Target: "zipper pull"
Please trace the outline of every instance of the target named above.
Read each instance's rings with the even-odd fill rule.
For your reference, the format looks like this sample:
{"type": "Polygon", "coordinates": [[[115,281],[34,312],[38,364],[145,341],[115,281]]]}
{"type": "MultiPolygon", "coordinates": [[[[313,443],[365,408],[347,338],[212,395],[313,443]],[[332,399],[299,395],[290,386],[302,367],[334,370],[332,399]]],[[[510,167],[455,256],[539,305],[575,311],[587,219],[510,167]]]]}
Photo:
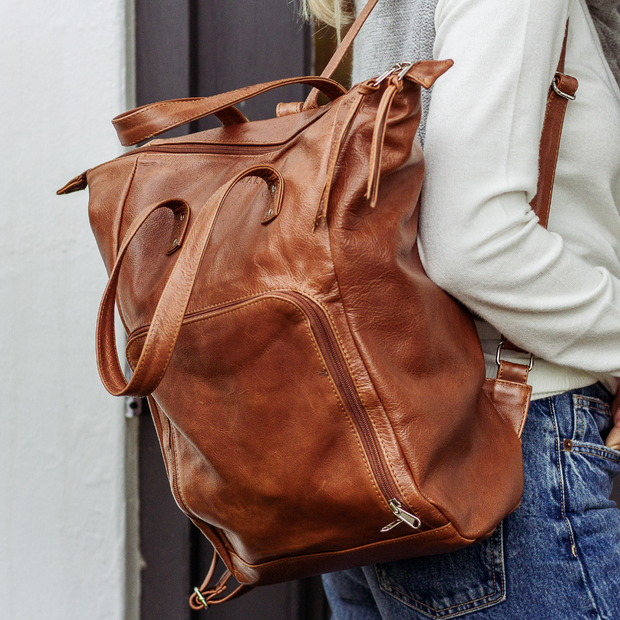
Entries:
{"type": "Polygon", "coordinates": [[[378,87],[384,80],[389,79],[389,83],[383,93],[377,111],[369,161],[369,171],[367,189],[365,196],[368,198],[371,209],[375,207],[377,203],[381,170],[382,155],[387,124],[391,106],[395,97],[402,89],[402,81],[412,65],[411,61],[397,64],[376,79],[373,86],[378,87]]]}
{"type": "Polygon", "coordinates": [[[397,518],[397,520],[389,524],[380,530],[384,533],[389,531],[402,523],[405,523],[415,530],[419,529],[421,527],[422,523],[420,519],[414,515],[404,510],[401,503],[396,498],[389,500],[388,505],[397,518]]]}

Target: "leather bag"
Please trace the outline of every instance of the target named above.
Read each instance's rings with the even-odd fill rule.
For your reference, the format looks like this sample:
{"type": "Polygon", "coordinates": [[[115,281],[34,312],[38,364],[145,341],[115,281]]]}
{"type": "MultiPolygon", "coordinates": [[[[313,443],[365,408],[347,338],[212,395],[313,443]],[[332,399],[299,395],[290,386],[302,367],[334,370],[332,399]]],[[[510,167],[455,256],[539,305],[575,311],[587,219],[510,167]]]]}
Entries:
{"type": "MultiPolygon", "coordinates": [[[[471,316],[463,306],[427,279],[416,246],[419,199],[424,172],[423,153],[415,137],[420,118],[421,92],[451,67],[451,60],[405,63],[348,90],[328,78],[377,0],[369,2],[322,76],[278,80],[211,97],[162,102],[127,112],[113,121],[123,145],[135,144],[169,129],[214,113],[224,126],[174,139],[156,139],[73,179],[59,194],[89,187],[90,221],[109,276],[97,323],[97,361],[104,385],[112,395],[148,396],[172,490],[179,506],[211,542],[229,570],[213,588],[208,579],[190,600],[196,609],[229,599],[248,588],[378,562],[451,551],[487,538],[502,519],[519,505],[523,484],[520,436],[529,403],[528,367],[501,360],[497,380],[486,379],[483,355],[471,316]],[[270,89],[300,82],[314,88],[305,104],[280,104],[276,118],[248,123],[234,105],[270,89]],[[126,354],[134,374],[127,383],[117,356],[114,331],[115,300],[128,336],[126,354]],[[243,587],[224,597],[231,573],[243,587]],[[331,100],[326,106],[317,106],[318,90],[331,100]]],[[[575,91],[577,81],[562,74],[562,59],[550,97],[541,146],[541,172],[535,209],[548,209],[565,96],[575,91]]]]}

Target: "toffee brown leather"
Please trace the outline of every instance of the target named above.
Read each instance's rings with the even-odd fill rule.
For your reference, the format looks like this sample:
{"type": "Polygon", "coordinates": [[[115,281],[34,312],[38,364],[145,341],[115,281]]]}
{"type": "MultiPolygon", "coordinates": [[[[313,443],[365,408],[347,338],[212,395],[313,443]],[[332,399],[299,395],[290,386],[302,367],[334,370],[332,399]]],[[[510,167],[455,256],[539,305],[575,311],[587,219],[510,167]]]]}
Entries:
{"type": "MultiPolygon", "coordinates": [[[[124,144],[134,143],[207,114],[220,114],[224,127],[166,140],[158,139],[74,178],[60,194],[90,187],[90,222],[110,278],[101,305],[97,328],[97,358],[102,381],[113,395],[148,396],[174,497],[180,507],[211,542],[238,582],[248,585],[268,584],[375,562],[446,552],[483,540],[519,503],[523,486],[520,437],[530,397],[526,367],[503,362],[498,380],[486,380],[483,353],[469,312],[427,278],[416,247],[419,199],[424,173],[423,152],[415,136],[420,120],[422,87],[428,88],[452,65],[451,61],[422,61],[377,83],[370,79],[347,91],[326,77],[296,79],[324,91],[332,101],[321,109],[313,101],[281,107],[282,116],[252,123],[236,112],[235,103],[293,80],[282,80],[214,97],[153,104],[119,116],[114,123],[124,144]],[[127,383],[117,356],[114,331],[115,300],[128,336],[126,355],[134,374],[127,383]],[[390,501],[409,514],[412,525],[396,517],[390,501]]],[[[228,575],[210,590],[207,583],[191,601],[196,609],[209,604],[225,590],[228,575]]]]}

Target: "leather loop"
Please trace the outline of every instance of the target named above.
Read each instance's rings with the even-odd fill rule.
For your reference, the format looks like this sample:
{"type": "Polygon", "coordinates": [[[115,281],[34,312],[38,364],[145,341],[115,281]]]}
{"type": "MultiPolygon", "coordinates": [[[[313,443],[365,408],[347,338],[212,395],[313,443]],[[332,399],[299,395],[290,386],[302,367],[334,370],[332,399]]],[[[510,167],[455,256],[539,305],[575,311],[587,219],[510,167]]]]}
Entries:
{"type": "Polygon", "coordinates": [[[527,382],[529,371],[529,366],[513,363],[502,359],[498,371],[497,379],[517,383],[527,384],[527,382]]]}
{"type": "Polygon", "coordinates": [[[68,194],[85,189],[87,186],[87,170],[81,174],[77,176],[72,179],[60,189],[55,193],[58,195],[63,195],[68,194]]]}
{"type": "Polygon", "coordinates": [[[427,89],[431,88],[437,79],[454,65],[454,60],[423,60],[412,65],[405,75],[403,79],[407,79],[414,82],[427,89]]]}
{"type": "Polygon", "coordinates": [[[276,109],[276,113],[277,117],[281,117],[299,113],[303,110],[303,102],[282,102],[277,105],[276,109]]]}
{"type": "Polygon", "coordinates": [[[230,106],[214,114],[219,121],[225,126],[245,123],[249,121],[248,120],[243,113],[241,113],[235,106],[230,106]]]}
{"type": "Polygon", "coordinates": [[[483,388],[485,393],[492,403],[495,408],[511,425],[517,436],[521,437],[527,415],[532,390],[532,386],[522,383],[517,383],[500,379],[486,379],[483,388]]]}
{"type": "Polygon", "coordinates": [[[131,380],[127,383],[119,362],[115,339],[114,318],[114,307],[120,269],[129,244],[152,213],[161,208],[168,208],[174,211],[188,207],[184,201],[168,200],[145,209],[134,221],[125,235],[101,302],[96,331],[96,344],[98,367],[101,379],[107,390],[113,395],[142,397],[151,394],[161,381],[174,351],[194,282],[214,225],[224,202],[233,187],[246,176],[257,176],[276,185],[275,201],[279,208],[283,195],[283,179],[277,170],[269,166],[257,166],[247,169],[219,188],[210,198],[197,216],[194,224],[187,235],[183,248],[168,280],[156,308],[140,355],[131,380]]]}
{"type": "Polygon", "coordinates": [[[252,586],[241,584],[227,596],[218,599],[216,597],[225,592],[228,588],[227,584],[232,576],[231,570],[226,570],[212,589],[207,589],[215,572],[219,557],[216,551],[214,551],[212,562],[208,573],[200,587],[201,588],[195,588],[189,600],[189,604],[192,609],[196,611],[206,609],[211,606],[218,605],[234,599],[253,589],[252,586]]]}
{"type": "Polygon", "coordinates": [[[296,84],[304,84],[317,88],[332,100],[336,99],[348,91],[336,81],[320,77],[305,76],[278,80],[246,87],[233,91],[209,97],[180,99],[145,105],[117,116],[112,121],[122,146],[130,146],[169,130],[210,115],[215,115],[246,100],[279,87],[296,84]]]}

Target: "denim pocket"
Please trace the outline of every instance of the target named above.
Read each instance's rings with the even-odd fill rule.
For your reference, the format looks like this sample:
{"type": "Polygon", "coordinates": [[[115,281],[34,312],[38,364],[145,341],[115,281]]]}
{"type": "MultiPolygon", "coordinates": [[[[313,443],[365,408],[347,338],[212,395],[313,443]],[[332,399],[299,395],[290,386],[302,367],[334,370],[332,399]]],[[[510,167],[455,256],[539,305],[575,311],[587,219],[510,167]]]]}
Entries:
{"type": "Polygon", "coordinates": [[[609,462],[605,468],[605,463],[601,463],[605,469],[609,469],[611,473],[617,473],[620,462],[620,451],[604,446],[604,439],[614,425],[609,404],[600,399],[574,394],[573,399],[574,423],[574,432],[571,441],[564,440],[563,447],[565,451],[578,453],[588,457],[600,458],[609,462]]]}
{"type": "Polygon", "coordinates": [[[620,452],[605,446],[604,439],[614,425],[609,404],[600,399],[573,393],[573,429],[572,438],[560,436],[560,446],[564,455],[563,464],[566,489],[566,508],[569,513],[579,515],[598,510],[605,510],[616,506],[609,498],[612,491],[613,479],[620,471],[620,452]]]}
{"type": "Polygon", "coordinates": [[[501,523],[489,539],[461,550],[445,554],[386,563],[376,565],[375,569],[381,590],[424,616],[431,618],[454,618],[502,602],[506,599],[503,547],[503,529],[501,523]]]}

